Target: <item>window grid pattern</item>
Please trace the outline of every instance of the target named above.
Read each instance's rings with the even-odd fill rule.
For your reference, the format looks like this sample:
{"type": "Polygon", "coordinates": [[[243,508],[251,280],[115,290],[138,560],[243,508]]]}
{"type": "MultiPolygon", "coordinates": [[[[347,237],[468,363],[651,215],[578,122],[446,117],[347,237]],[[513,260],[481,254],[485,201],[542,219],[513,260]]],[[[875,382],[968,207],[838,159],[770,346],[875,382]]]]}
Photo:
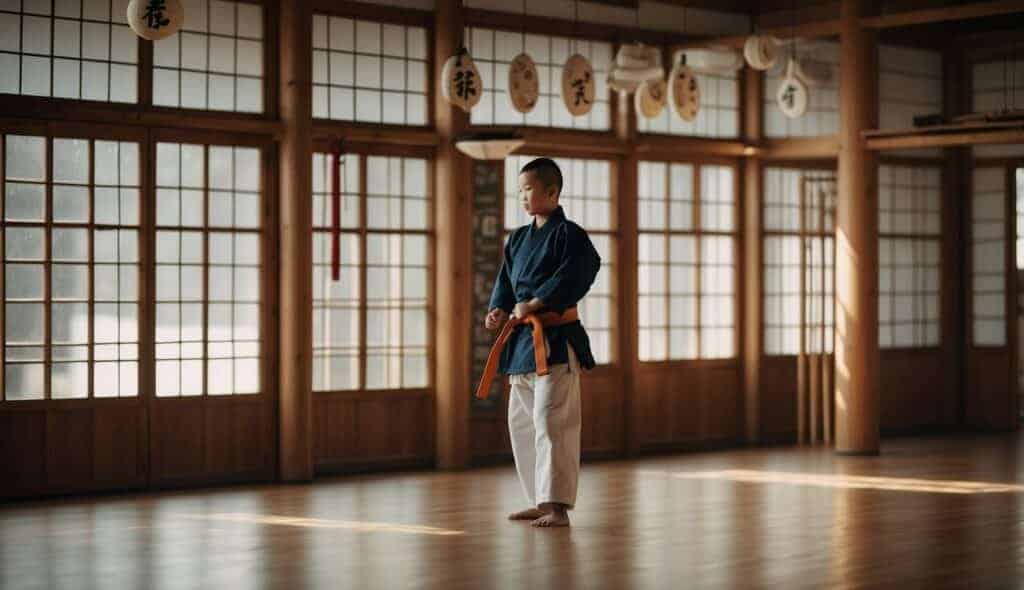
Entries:
{"type": "Polygon", "coordinates": [[[137,143],[8,135],[4,137],[3,223],[4,227],[4,400],[130,397],[138,395],[139,147],[137,143]]]}
{"type": "Polygon", "coordinates": [[[765,136],[773,138],[827,136],[838,133],[839,112],[839,51],[838,42],[799,42],[798,55],[806,73],[810,70],[823,74],[818,81],[808,83],[809,101],[806,113],[801,117],[791,120],[783,114],[776,101],[777,92],[785,75],[785,70],[790,52],[790,46],[780,48],[780,57],[774,67],[765,74],[764,81],[763,113],[765,136]]]}
{"type": "Polygon", "coordinates": [[[473,125],[521,125],[606,131],[611,129],[610,93],[606,81],[612,62],[612,43],[469,27],[465,31],[468,48],[481,75],[483,88],[480,102],[472,110],[470,120],[473,125]],[[590,60],[595,80],[595,99],[590,112],[574,118],[566,108],[561,97],[562,69],[567,59],[576,52],[590,60]],[[535,62],[538,74],[539,96],[536,105],[529,113],[520,113],[513,108],[507,94],[509,65],[516,56],[526,51],[535,62]]]}
{"type": "Polygon", "coordinates": [[[979,62],[972,64],[972,98],[973,112],[999,111],[1005,109],[1024,109],[1024,58],[1020,58],[1018,53],[1018,57],[1008,56],[1004,59],[993,61],[979,62]]]}
{"type": "Polygon", "coordinates": [[[941,173],[939,167],[883,165],[879,166],[879,341],[881,348],[934,347],[940,345],[941,255],[941,173]]]}
{"type": "Polygon", "coordinates": [[[424,27],[390,24],[317,14],[313,18],[313,113],[315,118],[404,125],[426,125],[428,121],[428,63],[427,32],[424,27]]]}
{"type": "Polygon", "coordinates": [[[125,22],[127,0],[5,0],[0,3],[0,93],[131,103],[137,102],[137,69],[139,40],[125,22]]]}
{"type": "Polygon", "coordinates": [[[153,105],[219,111],[258,113],[264,112],[264,88],[263,5],[217,0],[183,0],[185,21],[179,33],[153,43],[153,105]]]}
{"type": "Polygon", "coordinates": [[[640,115],[637,116],[637,129],[643,133],[652,133],[719,138],[736,138],[739,133],[739,92],[737,71],[719,74],[701,73],[696,74],[699,84],[701,95],[700,109],[694,121],[685,121],[676,114],[670,105],[666,106],[658,116],[649,119],[640,115]]]}
{"type": "Polygon", "coordinates": [[[345,155],[341,210],[340,281],[331,278],[331,183],[330,155],[318,153],[313,158],[313,203],[314,391],[405,389],[429,387],[429,358],[430,212],[428,192],[428,160],[423,158],[345,155]]]}
{"type": "Polygon", "coordinates": [[[823,170],[768,167],[764,172],[763,224],[765,229],[763,261],[764,277],[763,322],[765,355],[795,355],[800,353],[801,317],[801,258],[804,258],[804,285],[805,351],[809,353],[831,353],[833,348],[834,310],[834,214],[836,202],[834,172],[823,170]],[[801,205],[801,190],[818,196],[801,205]]]}
{"type": "Polygon", "coordinates": [[[942,58],[940,52],[905,47],[879,45],[879,127],[883,129],[905,129],[913,127],[913,116],[923,113],[942,112],[943,80],[942,58]]]}
{"type": "Polygon", "coordinates": [[[262,310],[261,241],[262,212],[260,153],[256,148],[161,143],[157,145],[156,312],[156,396],[258,394],[261,387],[261,318],[262,310]]]}
{"type": "MultiPolygon", "coordinates": [[[[593,285],[578,307],[581,319],[590,337],[592,351],[598,364],[610,364],[613,360],[613,342],[616,326],[612,317],[615,304],[614,286],[616,278],[617,266],[614,254],[618,237],[613,214],[614,203],[611,194],[611,163],[605,160],[565,158],[554,158],[563,173],[563,188],[559,201],[568,219],[577,223],[586,230],[601,259],[601,267],[593,285]]],[[[505,188],[504,239],[520,227],[533,222],[520,205],[518,184],[519,170],[537,156],[513,155],[505,159],[505,188]]]]}
{"type": "Polygon", "coordinates": [[[972,291],[972,343],[976,346],[1002,347],[1007,345],[1006,327],[1006,274],[1005,243],[1006,236],[1005,169],[994,167],[973,169],[973,193],[971,213],[972,291]]]}
{"type": "Polygon", "coordinates": [[[639,225],[638,254],[639,357],[641,361],[725,358],[735,357],[735,271],[736,205],[733,168],[724,166],[642,161],[638,170],[639,225]]]}

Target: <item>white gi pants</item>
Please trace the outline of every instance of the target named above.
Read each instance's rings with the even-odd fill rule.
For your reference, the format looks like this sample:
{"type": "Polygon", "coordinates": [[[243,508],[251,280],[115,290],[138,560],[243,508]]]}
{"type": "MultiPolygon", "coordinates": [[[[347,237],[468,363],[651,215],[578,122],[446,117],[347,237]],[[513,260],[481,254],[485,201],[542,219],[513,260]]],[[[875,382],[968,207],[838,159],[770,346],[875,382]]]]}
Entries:
{"type": "Polygon", "coordinates": [[[529,504],[534,507],[546,503],[560,503],[572,508],[576,501],[580,464],[581,426],[580,371],[578,360],[570,344],[568,348],[569,364],[550,365],[550,375],[542,376],[533,373],[510,376],[511,389],[508,416],[511,443],[518,475],[529,504]]]}

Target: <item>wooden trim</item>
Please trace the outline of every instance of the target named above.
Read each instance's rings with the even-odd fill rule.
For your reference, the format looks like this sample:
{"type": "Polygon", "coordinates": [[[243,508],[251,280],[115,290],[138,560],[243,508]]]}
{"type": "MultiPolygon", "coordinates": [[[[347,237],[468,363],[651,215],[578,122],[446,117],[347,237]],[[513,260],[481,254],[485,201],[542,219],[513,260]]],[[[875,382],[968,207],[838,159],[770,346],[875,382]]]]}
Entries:
{"type": "Polygon", "coordinates": [[[504,12],[475,8],[462,8],[466,26],[517,32],[526,31],[537,34],[594,40],[613,41],[628,40],[660,45],[692,43],[699,36],[683,33],[588,22],[575,22],[567,19],[525,14],[518,12],[504,12]]]}
{"type": "Polygon", "coordinates": [[[441,142],[438,133],[432,129],[425,127],[369,124],[316,119],[313,123],[313,136],[315,141],[327,141],[336,137],[342,137],[346,142],[363,143],[374,145],[382,143],[400,145],[435,147],[441,142]]]}
{"type": "Polygon", "coordinates": [[[348,0],[310,0],[312,13],[332,16],[343,17],[386,23],[426,27],[432,27],[434,22],[434,13],[413,8],[388,6],[348,0]]]}
{"type": "Polygon", "coordinates": [[[938,8],[916,10],[876,16],[864,17],[860,18],[860,26],[866,29],[878,29],[895,28],[934,23],[966,20],[994,16],[1014,14],[1024,12],[1024,6],[1018,0],[1002,0],[938,8]]]}
{"type": "MultiPolygon", "coordinates": [[[[742,161],[743,219],[742,281],[743,285],[743,319],[742,323],[743,343],[740,353],[742,358],[743,380],[744,434],[747,444],[760,442],[760,411],[762,358],[764,348],[763,271],[763,193],[764,189],[762,161],[758,158],[747,158],[742,161]]],[[[763,131],[763,74],[751,68],[745,68],[742,80],[742,112],[743,136],[746,142],[756,143],[760,141],[763,131]]]]}
{"type": "Polygon", "coordinates": [[[930,135],[911,133],[901,136],[879,137],[871,137],[864,140],[868,150],[879,151],[886,150],[913,149],[933,147],[948,147],[995,144],[1005,144],[1024,143],[1024,128],[1019,129],[988,131],[972,131],[930,135]]]}
{"type": "Polygon", "coordinates": [[[830,159],[838,157],[840,148],[838,135],[831,136],[807,138],[763,139],[758,148],[758,155],[765,160],[795,160],[818,159],[830,159]]]}
{"type": "Polygon", "coordinates": [[[752,147],[740,140],[727,140],[659,134],[642,133],[638,135],[633,144],[633,148],[642,157],[646,157],[712,156],[722,158],[734,158],[752,155],[752,147]]]}

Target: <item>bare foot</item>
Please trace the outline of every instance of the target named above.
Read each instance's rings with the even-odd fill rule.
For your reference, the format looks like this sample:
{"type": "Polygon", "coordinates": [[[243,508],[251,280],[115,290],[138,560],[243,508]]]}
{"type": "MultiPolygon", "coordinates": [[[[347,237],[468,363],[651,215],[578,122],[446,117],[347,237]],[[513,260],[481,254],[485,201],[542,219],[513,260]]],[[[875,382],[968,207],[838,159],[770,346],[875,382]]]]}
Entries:
{"type": "Polygon", "coordinates": [[[538,518],[532,522],[532,525],[536,527],[566,527],[570,526],[570,521],[567,512],[563,510],[556,510],[538,518]]]}
{"type": "Polygon", "coordinates": [[[517,512],[511,513],[508,517],[509,520],[535,520],[545,515],[545,512],[536,508],[531,508],[517,512]]]}

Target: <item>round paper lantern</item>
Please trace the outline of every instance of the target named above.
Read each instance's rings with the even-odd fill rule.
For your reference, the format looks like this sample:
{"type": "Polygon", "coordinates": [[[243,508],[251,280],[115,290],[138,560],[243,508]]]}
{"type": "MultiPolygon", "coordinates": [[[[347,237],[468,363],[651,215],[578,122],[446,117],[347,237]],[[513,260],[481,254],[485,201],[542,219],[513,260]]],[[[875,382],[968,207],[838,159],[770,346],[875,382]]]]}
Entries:
{"type": "Polygon", "coordinates": [[[528,113],[534,108],[539,96],[539,81],[537,68],[531,57],[525,53],[521,53],[513,59],[509,67],[508,96],[514,109],[521,113],[528,113]]]}
{"type": "Polygon", "coordinates": [[[635,107],[639,115],[649,119],[658,116],[664,108],[667,100],[667,85],[664,79],[659,79],[655,80],[649,80],[642,83],[638,88],[634,96],[635,107]]]}
{"type": "Polygon", "coordinates": [[[685,121],[692,121],[696,118],[699,108],[700,94],[699,83],[693,70],[682,59],[672,68],[668,85],[668,102],[679,117],[685,121]]]}
{"type": "Polygon", "coordinates": [[[744,56],[748,64],[755,69],[764,71],[771,68],[776,62],[778,55],[778,43],[773,37],[766,35],[755,35],[748,38],[744,45],[744,56]]]}
{"type": "Polygon", "coordinates": [[[450,57],[445,63],[442,70],[442,96],[447,102],[462,109],[467,113],[480,101],[482,89],[482,83],[479,72],[465,47],[461,47],[456,54],[450,57]]]}
{"type": "Polygon", "coordinates": [[[175,34],[183,24],[185,15],[181,0],[131,0],[127,8],[127,16],[128,24],[137,35],[148,40],[160,40],[175,34]]]}
{"type": "Polygon", "coordinates": [[[596,90],[592,66],[586,58],[579,54],[574,54],[568,59],[563,68],[562,75],[562,98],[569,112],[574,116],[584,115],[591,110],[595,97],[596,90]]]}
{"type": "Polygon", "coordinates": [[[791,58],[787,64],[786,76],[780,84],[776,97],[777,102],[784,115],[789,118],[798,118],[806,112],[809,100],[809,93],[806,85],[797,75],[798,65],[795,59],[791,58]]]}

